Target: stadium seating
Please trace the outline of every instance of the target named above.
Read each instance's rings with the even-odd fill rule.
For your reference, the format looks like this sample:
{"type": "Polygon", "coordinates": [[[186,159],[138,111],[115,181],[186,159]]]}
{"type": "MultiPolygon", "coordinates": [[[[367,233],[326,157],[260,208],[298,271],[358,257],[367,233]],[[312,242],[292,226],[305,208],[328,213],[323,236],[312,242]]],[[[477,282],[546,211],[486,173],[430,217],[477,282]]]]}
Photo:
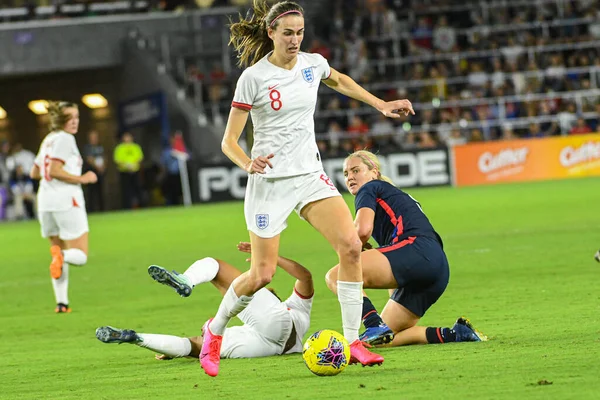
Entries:
{"type": "MultiPolygon", "coordinates": [[[[403,9],[401,1],[325,1],[320,5],[328,10],[315,25],[322,27],[305,38],[304,50],[322,53],[336,69],[348,74],[374,93],[385,99],[408,98],[413,102],[418,115],[391,121],[379,119],[375,111],[323,87],[316,119],[317,137],[322,140],[321,149],[335,153],[349,147],[380,146],[405,148],[447,145],[469,141],[564,134],[597,129],[600,97],[600,11],[593,1],[558,2],[543,0],[533,3],[520,0],[473,2],[443,1],[421,7],[416,3],[403,9]]],[[[228,111],[239,70],[234,69],[235,59],[219,55],[227,40],[227,32],[224,28],[220,35],[213,31],[212,49],[204,48],[202,52],[181,57],[174,56],[178,80],[217,123],[221,123],[228,111]]]]}

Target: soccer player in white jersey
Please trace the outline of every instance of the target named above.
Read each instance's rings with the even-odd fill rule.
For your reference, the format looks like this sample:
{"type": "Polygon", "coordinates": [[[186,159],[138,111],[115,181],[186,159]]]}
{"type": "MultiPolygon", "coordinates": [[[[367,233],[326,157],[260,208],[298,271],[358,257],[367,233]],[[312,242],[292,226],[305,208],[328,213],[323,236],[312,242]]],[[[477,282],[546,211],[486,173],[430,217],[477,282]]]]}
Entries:
{"type": "MultiPolygon", "coordinates": [[[[244,311],[238,314],[244,325],[227,328],[224,333],[223,343],[220,349],[220,357],[225,358],[253,358],[302,352],[303,338],[310,326],[310,317],[314,291],[312,275],[306,268],[294,261],[283,257],[278,257],[278,266],[297,279],[291,296],[283,302],[270,290],[263,288],[257,291],[249,305],[244,311]]],[[[171,272],[159,266],[151,266],[148,270],[150,275],[159,282],[172,287],[183,297],[189,296],[193,288],[201,283],[210,282],[224,295],[234,279],[242,274],[239,270],[223,261],[208,257],[195,262],[182,274],[171,272]]],[[[105,326],[96,329],[96,337],[106,343],[132,343],[162,354],[156,357],[160,359],[190,356],[198,358],[203,341],[202,337],[183,338],[175,336],[140,333],[130,330],[105,326]]],[[[238,244],[239,251],[251,253],[251,243],[242,242],[238,244]]]]}
{"type": "Polygon", "coordinates": [[[247,67],[238,81],[222,143],[222,150],[234,163],[250,173],[245,198],[245,217],[253,249],[251,268],[235,280],[225,295],[215,317],[204,325],[204,341],[200,357],[201,366],[209,376],[217,376],[219,367],[219,346],[228,321],[250,304],[253,295],[270,282],[275,271],[281,232],[287,227],[286,220],[294,210],[327,239],[339,256],[338,298],[341,305],[343,332],[351,347],[352,361],[366,365],[382,364],[384,358],[368,351],[358,338],[362,309],[362,273],[360,261],[361,244],[349,208],[323,169],[315,138],[313,117],[319,85],[321,81],[338,92],[371,105],[386,116],[395,117],[414,112],[408,99],[386,102],[369,93],[349,77],[334,70],[321,55],[299,52],[304,33],[304,10],[295,2],[283,1],[269,7],[264,0],[254,0],[252,16],[231,25],[231,42],[237,51],[240,65],[247,67]],[[237,143],[250,113],[254,127],[254,142],[250,158],[237,143]]]}
{"type": "Polygon", "coordinates": [[[82,175],[82,159],[74,137],[79,127],[79,113],[77,104],[69,102],[49,102],[48,111],[50,119],[50,132],[43,140],[30,173],[31,178],[41,180],[37,198],[37,208],[42,237],[50,239],[52,260],[50,267],[50,273],[57,304],[55,313],[71,313],[68,296],[69,272],[69,264],[81,266],[86,264],[88,249],[88,224],[83,193],[81,185],[97,182],[97,176],[91,171],[82,175]]]}

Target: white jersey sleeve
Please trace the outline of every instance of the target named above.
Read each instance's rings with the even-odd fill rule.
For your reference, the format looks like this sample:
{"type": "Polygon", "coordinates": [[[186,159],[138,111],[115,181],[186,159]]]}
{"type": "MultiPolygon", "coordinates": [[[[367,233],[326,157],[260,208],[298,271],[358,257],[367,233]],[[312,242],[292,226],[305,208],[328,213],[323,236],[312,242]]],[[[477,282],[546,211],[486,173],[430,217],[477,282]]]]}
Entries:
{"type": "Polygon", "coordinates": [[[316,75],[319,76],[321,80],[325,80],[329,78],[331,74],[331,68],[327,60],[321,55],[317,53],[312,54],[316,56],[317,62],[317,66],[316,64],[317,71],[316,75]]]}
{"type": "Polygon", "coordinates": [[[258,84],[248,69],[241,74],[241,75],[237,83],[232,103],[232,107],[250,111],[255,103],[258,90],[258,84]]]}
{"type": "Polygon", "coordinates": [[[76,141],[73,135],[65,134],[57,135],[53,142],[52,146],[50,147],[47,155],[50,160],[57,160],[63,162],[65,165],[73,152],[73,149],[77,149],[76,141]]]}

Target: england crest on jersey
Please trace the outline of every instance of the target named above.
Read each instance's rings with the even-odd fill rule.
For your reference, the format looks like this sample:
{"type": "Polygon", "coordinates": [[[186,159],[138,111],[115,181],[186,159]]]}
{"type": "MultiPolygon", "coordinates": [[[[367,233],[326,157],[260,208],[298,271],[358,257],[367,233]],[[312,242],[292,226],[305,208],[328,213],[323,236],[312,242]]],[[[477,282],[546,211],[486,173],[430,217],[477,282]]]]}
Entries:
{"type": "Polygon", "coordinates": [[[312,83],[314,80],[313,66],[308,68],[306,68],[301,71],[302,73],[303,79],[308,83],[312,83]]]}
{"type": "Polygon", "coordinates": [[[267,228],[269,224],[269,215],[267,214],[256,214],[255,219],[256,217],[256,224],[258,228],[262,230],[267,228]]]}

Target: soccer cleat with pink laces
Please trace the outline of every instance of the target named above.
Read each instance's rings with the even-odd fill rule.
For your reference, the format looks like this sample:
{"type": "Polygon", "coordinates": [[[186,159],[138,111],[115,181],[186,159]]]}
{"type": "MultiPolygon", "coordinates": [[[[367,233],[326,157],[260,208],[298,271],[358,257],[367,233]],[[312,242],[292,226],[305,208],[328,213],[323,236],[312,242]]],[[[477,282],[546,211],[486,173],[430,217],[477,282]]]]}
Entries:
{"type": "Polygon", "coordinates": [[[210,331],[209,324],[214,319],[210,318],[204,325],[202,329],[203,333],[203,342],[199,358],[201,366],[207,375],[214,377],[218,375],[220,360],[220,352],[223,336],[214,334],[210,331]]]}
{"type": "Polygon", "coordinates": [[[384,359],[381,355],[370,352],[365,346],[366,345],[357,338],[350,346],[351,355],[350,364],[360,363],[364,366],[382,365],[384,359]]]}

